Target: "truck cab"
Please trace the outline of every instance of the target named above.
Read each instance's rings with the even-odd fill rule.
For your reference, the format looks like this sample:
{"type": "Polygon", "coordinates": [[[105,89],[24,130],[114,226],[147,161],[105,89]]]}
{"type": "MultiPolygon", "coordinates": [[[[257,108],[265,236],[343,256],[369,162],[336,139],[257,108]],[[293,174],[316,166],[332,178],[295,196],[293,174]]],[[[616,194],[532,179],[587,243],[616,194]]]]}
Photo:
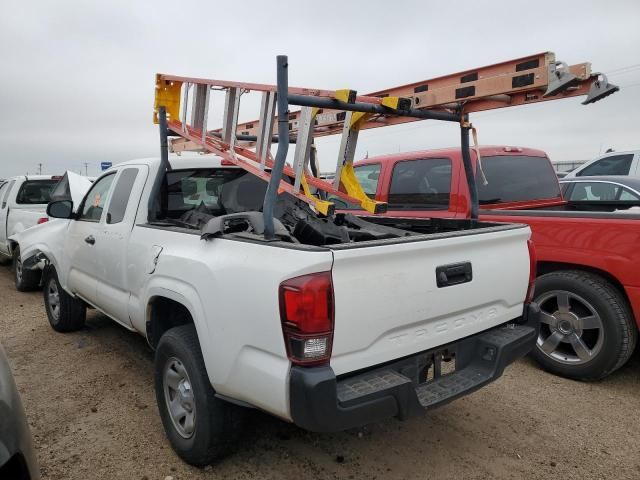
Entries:
{"type": "Polygon", "coordinates": [[[632,150],[634,151],[612,152],[607,153],[587,162],[566,175],[567,178],[587,176],[607,175],[610,176],[614,175],[627,176],[640,176],[640,150],[632,150]]]}
{"type": "MultiPolygon", "coordinates": [[[[367,194],[378,200],[388,202],[388,216],[409,216],[415,218],[468,218],[470,207],[468,189],[466,185],[461,152],[459,148],[443,149],[394,154],[358,161],[354,166],[355,172],[367,194]]],[[[493,182],[478,182],[478,190],[480,209],[523,209],[539,207],[551,207],[565,205],[557,178],[545,152],[530,148],[502,146],[483,146],[479,148],[482,170],[493,178],[493,182]]],[[[336,198],[332,198],[338,208],[365,214],[356,207],[336,198]]],[[[477,151],[471,150],[472,161],[477,165],[477,151]]]]}

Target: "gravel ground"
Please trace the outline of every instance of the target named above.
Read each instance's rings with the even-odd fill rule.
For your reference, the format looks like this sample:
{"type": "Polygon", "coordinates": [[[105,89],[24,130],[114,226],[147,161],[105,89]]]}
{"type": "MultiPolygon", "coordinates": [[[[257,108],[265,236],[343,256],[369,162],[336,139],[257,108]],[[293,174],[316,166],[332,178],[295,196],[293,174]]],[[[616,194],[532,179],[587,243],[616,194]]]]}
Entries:
{"type": "Polygon", "coordinates": [[[589,384],[570,381],[541,372],[528,358],[510,367],[501,379],[478,392],[419,417],[403,422],[391,419],[359,431],[334,434],[312,434],[258,412],[252,414],[236,454],[205,470],[187,466],[173,453],[163,433],[154,398],[152,382],[152,353],[143,339],[90,310],[86,329],[72,334],[56,334],[48,325],[40,291],[27,294],[16,292],[8,267],[0,267],[0,339],[7,350],[30,422],[44,479],[175,479],[250,479],[307,478],[384,479],[388,478],[543,479],[640,478],[640,356],[637,351],[630,363],[605,381],[589,384]]]}

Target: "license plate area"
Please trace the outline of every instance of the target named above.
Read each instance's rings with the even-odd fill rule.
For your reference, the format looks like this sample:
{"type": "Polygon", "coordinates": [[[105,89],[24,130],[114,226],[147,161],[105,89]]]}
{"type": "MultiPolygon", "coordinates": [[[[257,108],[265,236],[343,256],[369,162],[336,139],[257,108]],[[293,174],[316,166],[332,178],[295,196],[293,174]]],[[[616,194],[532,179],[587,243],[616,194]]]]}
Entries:
{"type": "Polygon", "coordinates": [[[451,374],[456,371],[456,357],[455,352],[449,351],[449,348],[441,351],[438,351],[432,354],[424,368],[422,375],[423,381],[420,381],[419,384],[428,383],[437,379],[451,374]]]}
{"type": "Polygon", "coordinates": [[[410,379],[414,386],[430,383],[438,379],[455,373],[457,369],[457,358],[455,345],[422,353],[389,365],[390,368],[410,379]]]}

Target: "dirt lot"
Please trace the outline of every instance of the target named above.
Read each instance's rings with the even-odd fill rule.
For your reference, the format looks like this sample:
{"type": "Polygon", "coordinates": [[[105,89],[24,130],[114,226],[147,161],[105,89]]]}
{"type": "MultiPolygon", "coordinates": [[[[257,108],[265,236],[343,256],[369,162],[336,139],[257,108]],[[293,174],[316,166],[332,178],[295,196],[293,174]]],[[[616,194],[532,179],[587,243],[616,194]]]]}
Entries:
{"type": "Polygon", "coordinates": [[[175,455],[166,441],[156,408],[152,384],[152,353],[142,337],[127,331],[91,310],[86,330],[72,334],[57,334],[48,326],[40,292],[26,294],[15,292],[9,268],[0,266],[0,338],[9,356],[30,422],[44,479],[157,479],[272,478],[419,479],[551,478],[576,479],[605,478],[640,478],[640,356],[638,352],[627,366],[602,383],[586,384],[561,379],[539,371],[528,359],[517,363],[499,381],[474,394],[425,415],[402,422],[391,419],[362,431],[333,434],[312,434],[257,412],[251,416],[243,440],[236,454],[214,466],[201,470],[186,465],[175,455]]]}

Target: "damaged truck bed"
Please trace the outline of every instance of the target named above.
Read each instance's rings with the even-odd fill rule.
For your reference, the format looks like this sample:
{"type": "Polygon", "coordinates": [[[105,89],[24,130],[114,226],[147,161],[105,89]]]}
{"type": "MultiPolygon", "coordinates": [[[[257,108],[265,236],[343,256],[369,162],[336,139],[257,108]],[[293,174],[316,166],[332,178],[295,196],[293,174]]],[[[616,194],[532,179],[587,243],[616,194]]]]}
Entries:
{"type": "MultiPolygon", "coordinates": [[[[276,240],[297,244],[324,246],[380,240],[397,239],[419,235],[452,232],[491,227],[496,225],[466,220],[430,219],[393,219],[378,217],[364,217],[341,213],[325,217],[316,213],[305,203],[285,192],[279,195],[276,203],[274,224],[276,240]]],[[[203,200],[195,207],[174,218],[166,211],[159,215],[156,225],[174,225],[179,228],[197,230],[201,232],[201,238],[207,240],[233,234],[238,237],[264,241],[264,217],[259,208],[253,211],[228,213],[221,196],[215,205],[203,200]]],[[[233,168],[242,178],[243,189],[252,189],[256,198],[264,195],[267,185],[264,181],[233,168]]],[[[227,182],[221,188],[231,188],[227,182]]]]}

